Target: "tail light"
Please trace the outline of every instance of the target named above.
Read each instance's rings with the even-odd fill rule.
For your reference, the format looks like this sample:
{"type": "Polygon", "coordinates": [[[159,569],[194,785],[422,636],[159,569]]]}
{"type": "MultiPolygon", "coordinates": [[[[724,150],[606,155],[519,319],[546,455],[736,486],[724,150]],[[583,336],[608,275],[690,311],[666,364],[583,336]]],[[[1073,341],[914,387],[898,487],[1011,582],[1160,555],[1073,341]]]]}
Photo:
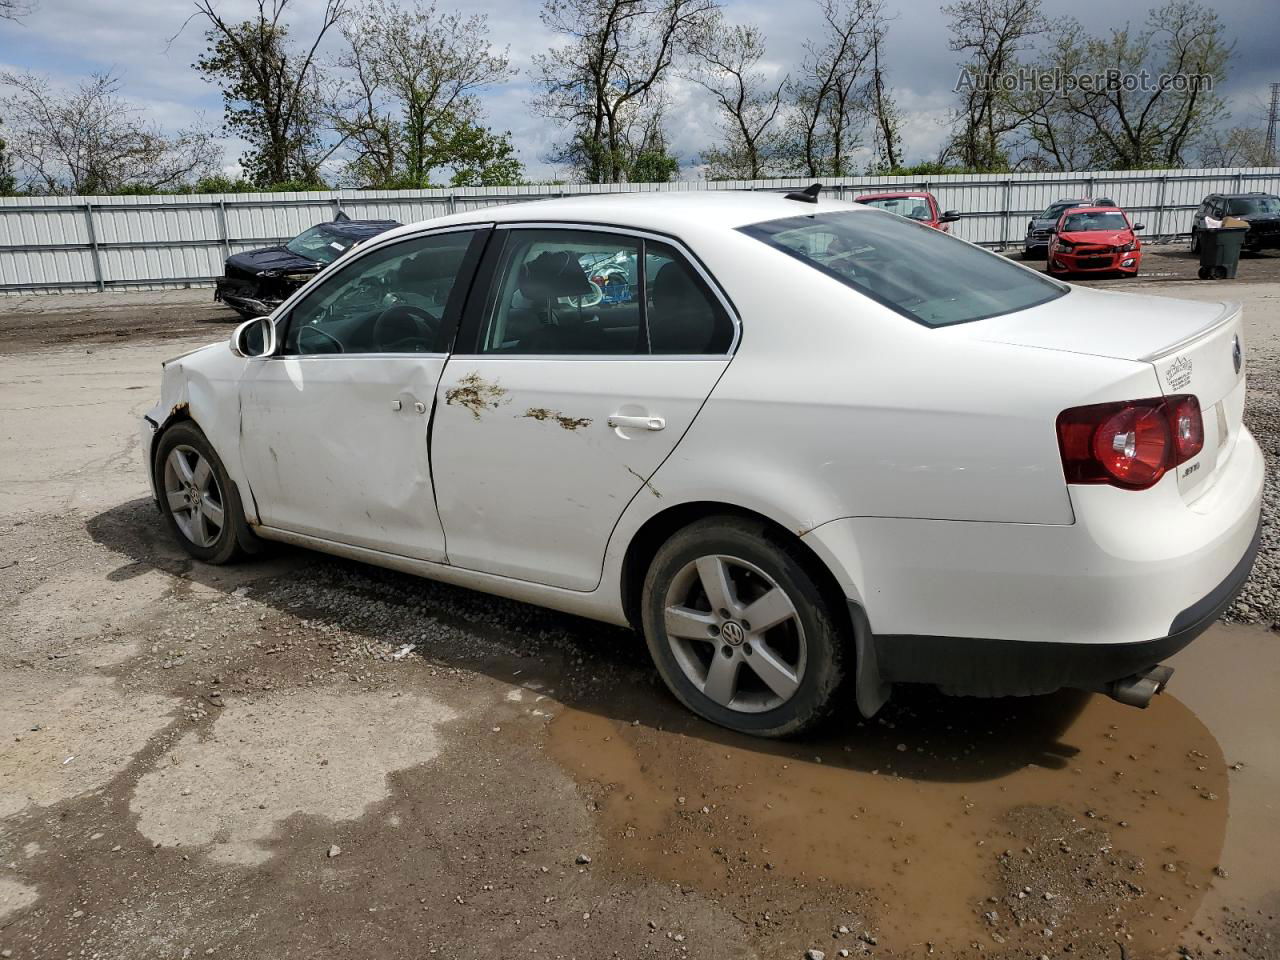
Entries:
{"type": "Polygon", "coordinates": [[[1128,489],[1146,489],[1156,484],[1167,471],[1195,457],[1203,449],[1204,431],[1200,406],[1195,395],[1176,395],[1170,397],[1076,407],[1064,411],[1057,417],[1057,433],[1067,482],[1082,484],[1107,484],[1128,489]]]}

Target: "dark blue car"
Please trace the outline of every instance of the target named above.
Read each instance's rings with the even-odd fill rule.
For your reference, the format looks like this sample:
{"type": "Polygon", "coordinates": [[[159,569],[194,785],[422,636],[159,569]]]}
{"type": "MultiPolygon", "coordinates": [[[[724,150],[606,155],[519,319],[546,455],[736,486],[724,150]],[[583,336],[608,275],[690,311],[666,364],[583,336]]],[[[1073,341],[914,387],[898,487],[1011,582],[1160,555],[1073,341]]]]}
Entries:
{"type": "Polygon", "coordinates": [[[353,246],[399,225],[396,220],[353,220],[340,213],[335,221],[314,225],[284,244],[236,254],[226,259],[224,277],[217,281],[214,300],[223,302],[247,318],[265,315],[326,266],[353,246]]]}

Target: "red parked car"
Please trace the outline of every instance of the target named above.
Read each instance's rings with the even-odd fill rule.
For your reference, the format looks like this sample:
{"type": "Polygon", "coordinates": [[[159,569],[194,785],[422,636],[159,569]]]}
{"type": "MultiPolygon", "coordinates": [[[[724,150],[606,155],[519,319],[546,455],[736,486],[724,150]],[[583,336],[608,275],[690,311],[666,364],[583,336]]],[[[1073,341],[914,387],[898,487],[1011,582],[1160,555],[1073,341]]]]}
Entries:
{"type": "Polygon", "coordinates": [[[961,218],[955,210],[942,212],[936,199],[931,193],[922,191],[868,194],[855,198],[855,202],[871,206],[912,219],[944,232],[949,232],[949,224],[957,221],[961,218]]]}
{"type": "Polygon", "coordinates": [[[1048,272],[1058,274],[1116,272],[1128,276],[1137,276],[1141,262],[1141,244],[1135,232],[1145,229],[1142,223],[1133,224],[1123,210],[1114,206],[1074,207],[1064,211],[1053,232],[1048,249],[1048,272]]]}

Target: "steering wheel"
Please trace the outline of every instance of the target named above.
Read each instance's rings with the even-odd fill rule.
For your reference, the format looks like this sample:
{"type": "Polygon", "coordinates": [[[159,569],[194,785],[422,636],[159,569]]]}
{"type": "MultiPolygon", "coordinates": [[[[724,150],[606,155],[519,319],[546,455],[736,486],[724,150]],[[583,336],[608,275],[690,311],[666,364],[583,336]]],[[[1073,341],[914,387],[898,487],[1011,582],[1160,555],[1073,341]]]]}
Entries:
{"type": "Polygon", "coordinates": [[[380,312],[374,321],[372,338],[375,348],[381,352],[424,352],[428,350],[438,324],[438,319],[425,309],[405,303],[397,303],[380,312]],[[405,329],[405,321],[413,330],[405,329]]]}

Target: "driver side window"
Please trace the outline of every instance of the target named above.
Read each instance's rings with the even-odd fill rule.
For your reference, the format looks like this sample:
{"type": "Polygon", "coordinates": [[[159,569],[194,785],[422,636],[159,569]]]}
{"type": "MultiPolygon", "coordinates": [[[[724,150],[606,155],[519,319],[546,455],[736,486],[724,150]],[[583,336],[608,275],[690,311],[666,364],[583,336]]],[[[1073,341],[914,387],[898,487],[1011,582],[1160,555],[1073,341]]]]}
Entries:
{"type": "Polygon", "coordinates": [[[314,355],[447,352],[466,284],[457,282],[463,273],[470,270],[475,257],[467,256],[477,231],[466,230],[413,238],[384,247],[344,265],[325,279],[290,311],[282,351],[284,355],[314,355]]]}

